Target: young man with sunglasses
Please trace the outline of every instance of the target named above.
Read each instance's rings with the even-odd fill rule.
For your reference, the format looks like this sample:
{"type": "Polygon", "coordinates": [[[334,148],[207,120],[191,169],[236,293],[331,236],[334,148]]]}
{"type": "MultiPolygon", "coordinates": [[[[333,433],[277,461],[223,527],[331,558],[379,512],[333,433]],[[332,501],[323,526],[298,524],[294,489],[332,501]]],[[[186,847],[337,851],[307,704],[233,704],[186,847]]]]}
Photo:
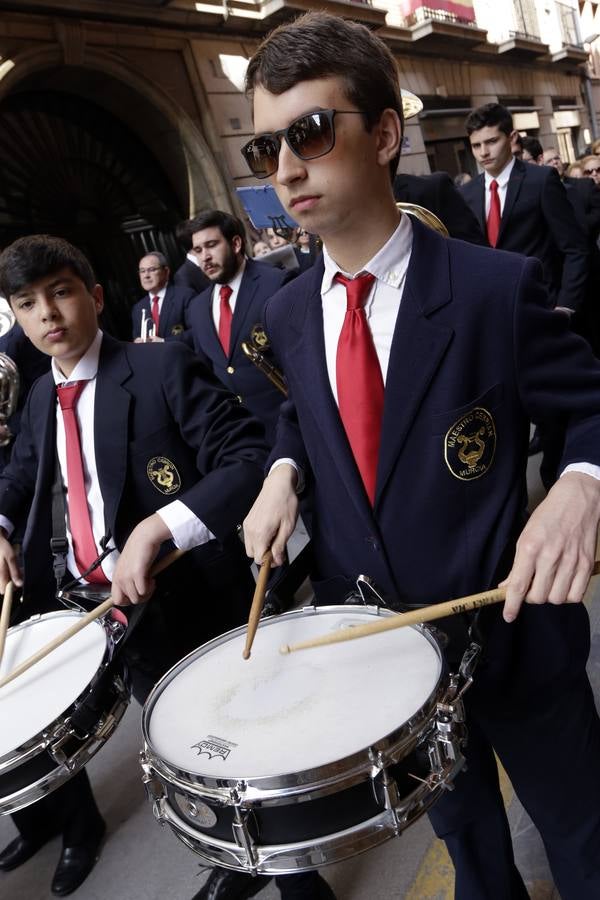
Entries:
{"type": "MultiPolygon", "coordinates": [[[[429,814],[438,835],[444,838],[455,865],[457,900],[504,900],[528,896],[514,861],[509,828],[499,788],[494,749],[542,835],[562,900],[591,900],[600,894],[600,727],[585,669],[590,630],[581,600],[592,569],[600,510],[600,371],[584,342],[569,332],[568,319],[550,309],[538,261],[446,239],[396,210],[391,183],[401,151],[402,117],[397,68],[386,46],[366,28],[323,14],[311,14],[274,31],[252,57],[246,74],[256,136],[242,151],[254,175],[269,178],[282,202],[301,227],[323,237],[323,260],[280,291],[267,306],[266,325],[290,386],[263,490],[245,522],[246,551],[257,560],[270,545],[277,565],[297,516],[298,493],[305,484],[313,505],[314,586],[318,602],[343,603],[359,574],[369,574],[386,600],[397,607],[429,604],[491,588],[503,579],[507,602],[482,613],[477,626],[485,647],[473,686],[465,696],[469,728],[468,769],[429,814]],[[570,423],[560,479],[525,525],[528,421],[568,410],[570,423]],[[556,778],[556,759],[569,760],[556,778]]],[[[452,655],[461,656],[460,622],[453,621],[452,655]]]]}

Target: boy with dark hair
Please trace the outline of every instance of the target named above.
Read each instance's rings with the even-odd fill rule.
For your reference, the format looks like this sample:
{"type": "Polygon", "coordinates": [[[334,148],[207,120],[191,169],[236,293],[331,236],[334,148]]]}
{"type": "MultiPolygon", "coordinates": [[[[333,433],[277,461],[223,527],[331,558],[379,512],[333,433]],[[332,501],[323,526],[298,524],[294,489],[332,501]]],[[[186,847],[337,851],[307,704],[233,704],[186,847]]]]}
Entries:
{"type": "Polygon", "coordinates": [[[514,130],[512,115],[508,109],[495,101],[482,105],[468,115],[465,125],[468,137],[474,132],[486,127],[496,127],[499,131],[510,137],[514,130]]]}
{"type": "MultiPolygon", "coordinates": [[[[278,565],[297,516],[299,492],[305,483],[312,503],[313,579],[318,601],[341,604],[360,573],[368,574],[391,605],[421,605],[475,593],[503,581],[506,591],[505,608],[491,607],[478,618],[485,649],[472,689],[465,696],[469,728],[468,769],[430,813],[437,834],[445,840],[455,865],[457,900],[519,899],[528,896],[515,862],[494,757],[495,750],[544,839],[554,877],[563,900],[594,900],[600,893],[600,725],[585,670],[590,632],[582,599],[593,564],[600,511],[600,370],[585,344],[569,331],[567,318],[549,308],[537,261],[447,239],[397,211],[388,174],[401,149],[402,123],[398,104],[383,92],[382,84],[397,85],[398,73],[388,50],[364,27],[314,12],[274,31],[259,48],[248,68],[247,89],[253,101],[255,136],[242,151],[254,175],[269,177],[283,205],[304,229],[322,236],[323,259],[279,293],[266,307],[266,327],[291,392],[281,411],[276,443],[263,489],[245,523],[247,552],[258,560],[269,546],[278,565]],[[560,479],[525,525],[528,421],[568,410],[570,423],[560,479]],[[570,759],[558,780],[550,757],[570,759]],[[465,457],[458,435],[477,453],[465,457]],[[368,92],[356,90],[368,71],[368,92]]],[[[456,624],[454,655],[469,640],[456,624]]],[[[508,131],[479,123],[473,134],[491,127],[510,142],[508,131]]]]}
{"type": "MultiPolygon", "coordinates": [[[[156,593],[124,649],[133,667],[133,692],[142,703],[157,678],[195,645],[244,621],[254,584],[235,529],[257,492],[265,454],[262,428],[210,374],[188,348],[177,342],[152,346],[119,342],[99,331],[97,317],[103,306],[103,292],[83,254],[64,240],[43,234],[17,240],[0,254],[0,292],[8,298],[19,325],[37,349],[52,358],[51,371],[35,383],[28,398],[10,462],[0,477],[0,588],[3,592],[9,579],[23,587],[23,615],[55,608],[53,562],[64,569],[58,588],[68,577],[107,590],[117,604],[140,604],[156,593]],[[154,582],[148,572],[166,541],[190,552],[154,582]],[[23,579],[9,536],[25,520],[23,579]],[[64,512],[53,503],[53,483],[61,480],[66,493],[64,512]],[[66,560],[53,554],[51,539],[66,537],[66,560]],[[57,514],[65,520],[61,535],[55,534],[57,514]],[[100,560],[101,547],[111,551],[100,560]]],[[[72,783],[14,817],[22,833],[0,856],[0,868],[14,868],[34,854],[58,826],[51,817],[61,811],[64,847],[51,889],[60,896],[74,891],[93,867],[104,826],[93,801],[85,773],[78,774],[76,792],[72,783]],[[81,821],[78,798],[86,813],[81,821]]]]}

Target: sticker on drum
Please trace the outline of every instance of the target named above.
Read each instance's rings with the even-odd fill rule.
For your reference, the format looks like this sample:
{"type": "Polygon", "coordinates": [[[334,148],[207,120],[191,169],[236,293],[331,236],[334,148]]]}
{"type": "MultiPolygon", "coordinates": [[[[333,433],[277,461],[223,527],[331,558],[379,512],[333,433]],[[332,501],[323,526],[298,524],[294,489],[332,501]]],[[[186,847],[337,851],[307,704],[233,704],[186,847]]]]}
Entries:
{"type": "MultiPolygon", "coordinates": [[[[92,680],[102,662],[106,649],[106,634],[100,623],[93,622],[16,679],[0,689],[0,758],[20,746],[47,727],[70,706],[92,680]]],[[[31,619],[8,630],[4,654],[0,668],[0,677],[9,674],[15,667],[62,633],[81,617],[81,613],[66,611],[31,619]]]]}
{"type": "Polygon", "coordinates": [[[327,631],[364,624],[366,611],[325,610],[310,614],[290,614],[260,623],[250,660],[242,660],[246,631],[242,628],[190,654],[157,685],[144,712],[144,730],[151,753],[166,762],[169,767],[191,775],[248,780],[275,777],[285,772],[299,772],[323,767],[361,751],[384,738],[399,724],[409,721],[434,694],[442,676],[442,660],[438,647],[415,627],[381,633],[359,641],[321,647],[284,656],[278,652],[281,645],[313,638],[327,631]]]}

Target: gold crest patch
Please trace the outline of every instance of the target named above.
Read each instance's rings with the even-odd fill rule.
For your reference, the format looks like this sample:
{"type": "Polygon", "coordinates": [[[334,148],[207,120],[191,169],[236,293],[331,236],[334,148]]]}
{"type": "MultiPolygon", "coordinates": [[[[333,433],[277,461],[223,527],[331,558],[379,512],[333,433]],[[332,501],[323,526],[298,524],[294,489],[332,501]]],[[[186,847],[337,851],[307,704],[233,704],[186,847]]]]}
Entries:
{"type": "Polygon", "coordinates": [[[485,408],[477,407],[465,414],[453,424],[446,434],[444,441],[444,455],[447,466],[455,477],[463,481],[475,480],[485,474],[491,466],[495,455],[497,438],[494,420],[490,413],[485,408]]]}
{"type": "Polygon", "coordinates": [[[252,343],[256,349],[261,350],[269,347],[269,341],[264,326],[259,323],[253,326],[250,335],[252,343]]]}
{"type": "Polygon", "coordinates": [[[181,487],[181,479],[178,471],[174,463],[165,457],[159,456],[151,459],[147,465],[147,474],[150,481],[155,488],[163,494],[170,495],[178,492],[181,487]]]}
{"type": "Polygon", "coordinates": [[[177,336],[183,333],[184,329],[183,325],[181,324],[175,324],[171,329],[171,335],[173,336],[177,336]]]}

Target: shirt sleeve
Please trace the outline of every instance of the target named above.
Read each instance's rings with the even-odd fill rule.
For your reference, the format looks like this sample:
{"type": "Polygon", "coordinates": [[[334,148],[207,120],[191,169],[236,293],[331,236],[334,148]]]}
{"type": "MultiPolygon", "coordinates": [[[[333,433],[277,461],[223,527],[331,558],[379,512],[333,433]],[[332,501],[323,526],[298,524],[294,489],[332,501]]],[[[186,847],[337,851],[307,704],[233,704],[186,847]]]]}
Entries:
{"type": "MultiPolygon", "coordinates": [[[[171,532],[173,540],[177,548],[186,551],[216,539],[214,535],[202,521],[181,501],[177,500],[159,509],[157,513],[171,532]]],[[[0,517],[0,525],[3,525],[0,517]]]]}
{"type": "MultiPolygon", "coordinates": [[[[574,463],[566,466],[564,470],[561,473],[560,477],[569,472],[578,472],[586,474],[600,481],[600,466],[588,463],[574,463]]],[[[0,525],[2,524],[0,516],[0,525]]]]}

